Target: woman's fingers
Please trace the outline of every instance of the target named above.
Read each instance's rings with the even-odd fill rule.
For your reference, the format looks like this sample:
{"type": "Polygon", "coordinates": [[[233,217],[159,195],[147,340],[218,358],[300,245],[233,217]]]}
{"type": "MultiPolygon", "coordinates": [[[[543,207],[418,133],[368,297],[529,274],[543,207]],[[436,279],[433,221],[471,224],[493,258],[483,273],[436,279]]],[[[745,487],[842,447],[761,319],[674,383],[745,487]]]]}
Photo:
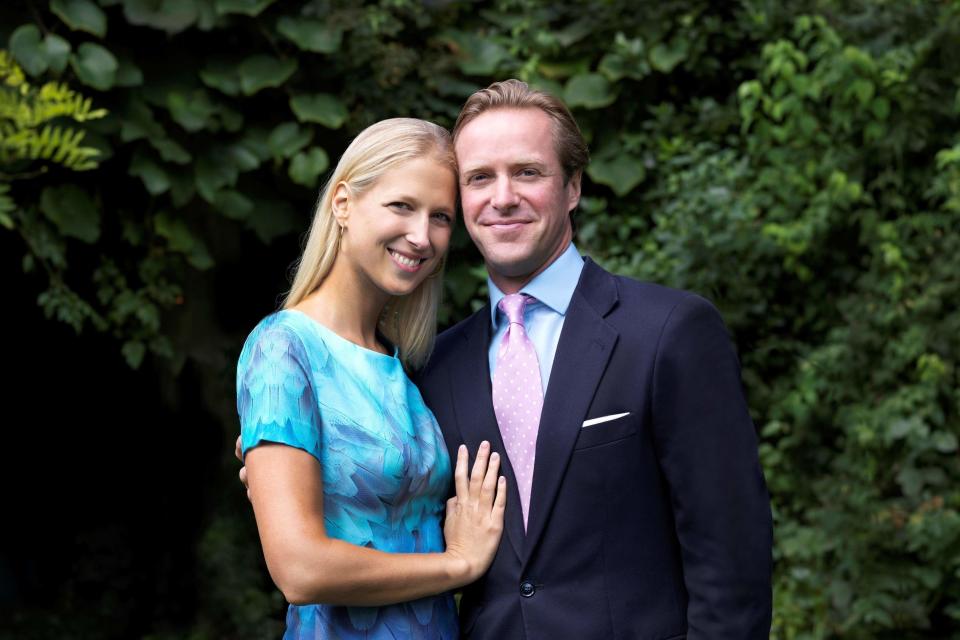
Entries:
{"type": "Polygon", "coordinates": [[[494,452],[490,456],[489,462],[482,484],[480,496],[483,505],[488,508],[493,504],[500,463],[500,457],[498,453],[494,452]]]}
{"type": "Polygon", "coordinates": [[[464,501],[467,497],[468,491],[467,466],[467,447],[462,443],[458,449],[454,475],[455,481],[455,488],[456,496],[464,501]]]}
{"type": "Polygon", "coordinates": [[[483,441],[478,448],[477,453],[468,479],[466,469],[468,462],[468,452],[466,446],[462,445],[458,448],[455,472],[455,480],[456,494],[460,507],[470,506],[483,512],[498,509],[502,511],[505,507],[506,500],[505,479],[500,477],[501,457],[499,453],[492,451],[489,441],[483,441]]]}
{"type": "Polygon", "coordinates": [[[505,512],[507,491],[506,488],[506,480],[504,476],[500,476],[497,481],[497,490],[492,513],[502,521],[505,512]]]}
{"type": "Polygon", "coordinates": [[[470,481],[470,495],[475,498],[479,496],[483,480],[488,464],[490,449],[489,441],[483,441],[479,446],[471,474],[470,481]]]}

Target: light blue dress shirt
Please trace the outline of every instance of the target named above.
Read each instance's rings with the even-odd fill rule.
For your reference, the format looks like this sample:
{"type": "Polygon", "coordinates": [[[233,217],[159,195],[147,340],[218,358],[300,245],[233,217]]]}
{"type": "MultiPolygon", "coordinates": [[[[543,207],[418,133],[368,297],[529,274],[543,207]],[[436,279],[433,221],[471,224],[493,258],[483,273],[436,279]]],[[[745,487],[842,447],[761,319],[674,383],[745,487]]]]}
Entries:
{"type": "MultiPolygon", "coordinates": [[[[546,269],[521,288],[520,292],[534,297],[536,301],[528,303],[524,310],[524,323],[526,331],[535,348],[538,358],[544,395],[547,388],[555,354],[568,307],[584,266],[583,259],[572,242],[565,251],[546,269]]],[[[494,374],[499,347],[509,325],[504,315],[498,308],[498,303],[505,295],[488,277],[488,288],[490,293],[492,336],[488,354],[491,380],[494,374]]]]}

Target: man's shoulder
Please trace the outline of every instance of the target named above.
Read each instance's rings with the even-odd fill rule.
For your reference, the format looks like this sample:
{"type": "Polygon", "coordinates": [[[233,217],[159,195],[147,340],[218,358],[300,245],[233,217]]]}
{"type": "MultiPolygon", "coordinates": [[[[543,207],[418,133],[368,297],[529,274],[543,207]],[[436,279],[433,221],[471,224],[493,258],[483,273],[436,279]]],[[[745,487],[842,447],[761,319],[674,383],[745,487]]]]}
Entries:
{"type": "Polygon", "coordinates": [[[578,287],[582,289],[596,287],[596,281],[608,277],[615,285],[618,301],[617,310],[621,312],[633,312],[642,309],[645,313],[668,314],[680,304],[697,306],[702,305],[713,306],[708,300],[696,293],[649,281],[640,280],[627,276],[613,273],[591,261],[590,267],[578,287]]]}
{"type": "Polygon", "coordinates": [[[709,300],[696,292],[672,287],[653,282],[637,280],[626,276],[615,276],[618,281],[619,290],[624,301],[628,303],[641,302],[648,307],[652,306],[667,310],[672,309],[681,304],[697,306],[703,304],[713,306],[709,300]]]}

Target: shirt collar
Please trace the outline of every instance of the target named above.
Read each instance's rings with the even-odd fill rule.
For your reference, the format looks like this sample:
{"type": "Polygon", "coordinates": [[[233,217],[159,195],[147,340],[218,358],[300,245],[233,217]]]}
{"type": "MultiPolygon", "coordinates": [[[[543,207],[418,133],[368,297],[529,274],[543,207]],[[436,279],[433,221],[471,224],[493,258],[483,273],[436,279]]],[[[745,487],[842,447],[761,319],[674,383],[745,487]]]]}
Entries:
{"type": "MultiPolygon", "coordinates": [[[[520,293],[525,293],[531,296],[560,315],[565,315],[584,266],[583,260],[574,244],[570,243],[566,250],[542,272],[521,288],[520,293]]],[[[492,325],[496,330],[498,303],[505,295],[488,276],[488,285],[492,325]]]]}

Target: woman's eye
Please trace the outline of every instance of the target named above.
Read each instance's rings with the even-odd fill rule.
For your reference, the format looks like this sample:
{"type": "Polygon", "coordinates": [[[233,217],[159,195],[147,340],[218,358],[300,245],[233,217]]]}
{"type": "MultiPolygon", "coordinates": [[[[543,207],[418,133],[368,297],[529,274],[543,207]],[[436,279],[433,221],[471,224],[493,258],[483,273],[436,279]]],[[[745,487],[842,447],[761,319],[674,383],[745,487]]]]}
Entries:
{"type": "Polygon", "coordinates": [[[398,208],[404,210],[412,210],[409,204],[401,201],[392,202],[387,205],[393,208],[398,208]]]}
{"type": "Polygon", "coordinates": [[[450,214],[443,212],[435,212],[432,217],[435,219],[448,224],[454,220],[450,214]]]}

